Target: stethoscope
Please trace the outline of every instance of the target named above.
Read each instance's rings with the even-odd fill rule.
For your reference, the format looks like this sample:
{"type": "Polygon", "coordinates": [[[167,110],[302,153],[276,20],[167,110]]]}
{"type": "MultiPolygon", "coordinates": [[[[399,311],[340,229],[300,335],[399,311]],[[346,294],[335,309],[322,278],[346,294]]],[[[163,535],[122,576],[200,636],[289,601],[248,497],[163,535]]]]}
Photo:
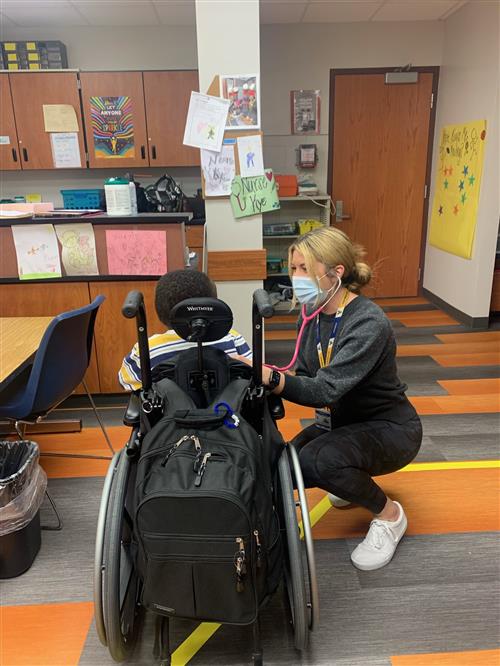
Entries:
{"type": "Polygon", "coordinates": [[[303,319],[300,330],[297,337],[294,354],[289,364],[283,367],[278,367],[274,365],[265,364],[265,366],[280,372],[285,372],[295,365],[299,352],[301,340],[306,326],[311,321],[320,314],[320,313],[334,297],[342,287],[342,283],[341,279],[337,274],[338,284],[335,290],[329,298],[318,308],[310,315],[306,315],[306,304],[302,306],[301,314],[303,319]]]}

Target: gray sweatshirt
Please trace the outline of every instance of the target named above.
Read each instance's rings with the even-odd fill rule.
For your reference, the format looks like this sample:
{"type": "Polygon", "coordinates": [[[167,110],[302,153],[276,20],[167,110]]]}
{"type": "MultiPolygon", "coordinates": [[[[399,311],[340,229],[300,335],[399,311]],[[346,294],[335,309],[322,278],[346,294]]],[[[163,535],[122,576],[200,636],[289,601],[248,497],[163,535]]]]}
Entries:
{"type": "MultiPolygon", "coordinates": [[[[334,427],[373,420],[384,420],[402,424],[415,416],[416,412],[404,393],[407,387],[399,380],[396,364],[396,342],[391,324],[380,307],[364,296],[358,296],[346,306],[336,335],[332,360],[328,366],[320,368],[317,349],[317,329],[316,318],[308,323],[304,332],[296,367],[296,375],[286,375],[285,385],[281,396],[287,400],[311,407],[321,407],[328,405],[332,410],[334,427]]],[[[323,354],[325,355],[335,315],[320,314],[320,331],[323,354]]],[[[298,323],[299,329],[302,322],[301,316],[298,323]]]]}

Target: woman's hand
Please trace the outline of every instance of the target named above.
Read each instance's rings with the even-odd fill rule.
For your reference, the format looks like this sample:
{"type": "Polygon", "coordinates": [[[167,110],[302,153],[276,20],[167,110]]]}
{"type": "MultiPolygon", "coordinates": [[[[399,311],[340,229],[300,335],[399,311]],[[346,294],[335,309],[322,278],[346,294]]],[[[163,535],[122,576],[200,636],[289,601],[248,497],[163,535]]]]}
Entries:
{"type": "MultiPolygon", "coordinates": [[[[266,386],[268,386],[272,375],[273,369],[263,364],[262,369],[262,383],[266,386]]],[[[285,381],[285,377],[283,373],[280,373],[280,381],[278,386],[273,389],[273,393],[279,394],[283,389],[285,381]]],[[[252,360],[246,357],[239,355],[231,355],[231,357],[236,359],[248,365],[252,366],[252,360]]]]}

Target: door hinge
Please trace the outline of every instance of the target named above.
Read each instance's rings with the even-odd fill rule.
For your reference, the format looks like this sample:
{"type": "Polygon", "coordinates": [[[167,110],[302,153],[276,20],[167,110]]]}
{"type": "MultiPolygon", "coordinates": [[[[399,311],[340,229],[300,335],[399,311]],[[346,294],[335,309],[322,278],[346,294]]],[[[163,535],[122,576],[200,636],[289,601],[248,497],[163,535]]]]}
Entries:
{"type": "Polygon", "coordinates": [[[418,276],[417,281],[420,282],[421,276],[421,267],[419,267],[418,270],[418,276]]]}
{"type": "Polygon", "coordinates": [[[434,101],[434,93],[431,93],[430,104],[430,109],[433,109],[434,101]]]}
{"type": "Polygon", "coordinates": [[[427,197],[428,191],[428,187],[426,183],[424,186],[424,199],[428,198],[427,197]]]}

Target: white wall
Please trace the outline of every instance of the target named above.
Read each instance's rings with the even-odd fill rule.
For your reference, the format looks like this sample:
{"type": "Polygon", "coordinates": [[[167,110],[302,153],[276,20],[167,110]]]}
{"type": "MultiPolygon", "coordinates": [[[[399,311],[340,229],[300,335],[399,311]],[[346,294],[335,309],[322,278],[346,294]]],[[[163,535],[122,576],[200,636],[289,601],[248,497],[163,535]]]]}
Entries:
{"type": "Polygon", "coordinates": [[[372,67],[396,67],[411,63],[415,66],[440,65],[443,41],[443,22],[434,21],[430,22],[383,22],[334,24],[266,25],[261,27],[262,110],[263,128],[265,135],[265,155],[266,165],[273,168],[277,173],[297,173],[295,166],[295,147],[302,143],[317,143],[319,152],[319,163],[317,169],[305,171],[313,175],[322,192],[327,190],[329,100],[329,81],[330,69],[372,67]],[[321,94],[321,135],[299,137],[291,135],[290,120],[290,91],[295,89],[319,89],[321,94]]]}
{"type": "MultiPolygon", "coordinates": [[[[67,47],[69,68],[92,70],[198,69],[197,57],[196,30],[194,26],[155,26],[136,28],[121,27],[117,28],[75,27],[61,28],[7,28],[2,31],[2,40],[18,40],[33,39],[62,41],[67,47]]],[[[60,189],[101,188],[106,178],[124,173],[127,169],[73,170],[21,172],[2,172],[0,180],[0,197],[11,197],[33,192],[43,194],[43,201],[53,201],[56,206],[63,206],[60,189]]],[[[166,170],[174,177],[188,196],[195,194],[200,185],[199,168],[141,168],[139,173],[146,176],[137,179],[144,184],[151,184],[166,170]]]]}
{"type": "MultiPolygon", "coordinates": [[[[438,148],[441,129],[444,125],[462,123],[473,120],[487,119],[487,134],[475,239],[471,261],[434,248],[427,243],[424,276],[424,287],[454,307],[471,317],[488,317],[499,216],[499,53],[500,4],[478,1],[465,6],[445,21],[445,34],[442,66],[439,83],[432,178],[433,184],[438,160],[438,148]]],[[[435,192],[432,185],[431,202],[435,192]]]]}

